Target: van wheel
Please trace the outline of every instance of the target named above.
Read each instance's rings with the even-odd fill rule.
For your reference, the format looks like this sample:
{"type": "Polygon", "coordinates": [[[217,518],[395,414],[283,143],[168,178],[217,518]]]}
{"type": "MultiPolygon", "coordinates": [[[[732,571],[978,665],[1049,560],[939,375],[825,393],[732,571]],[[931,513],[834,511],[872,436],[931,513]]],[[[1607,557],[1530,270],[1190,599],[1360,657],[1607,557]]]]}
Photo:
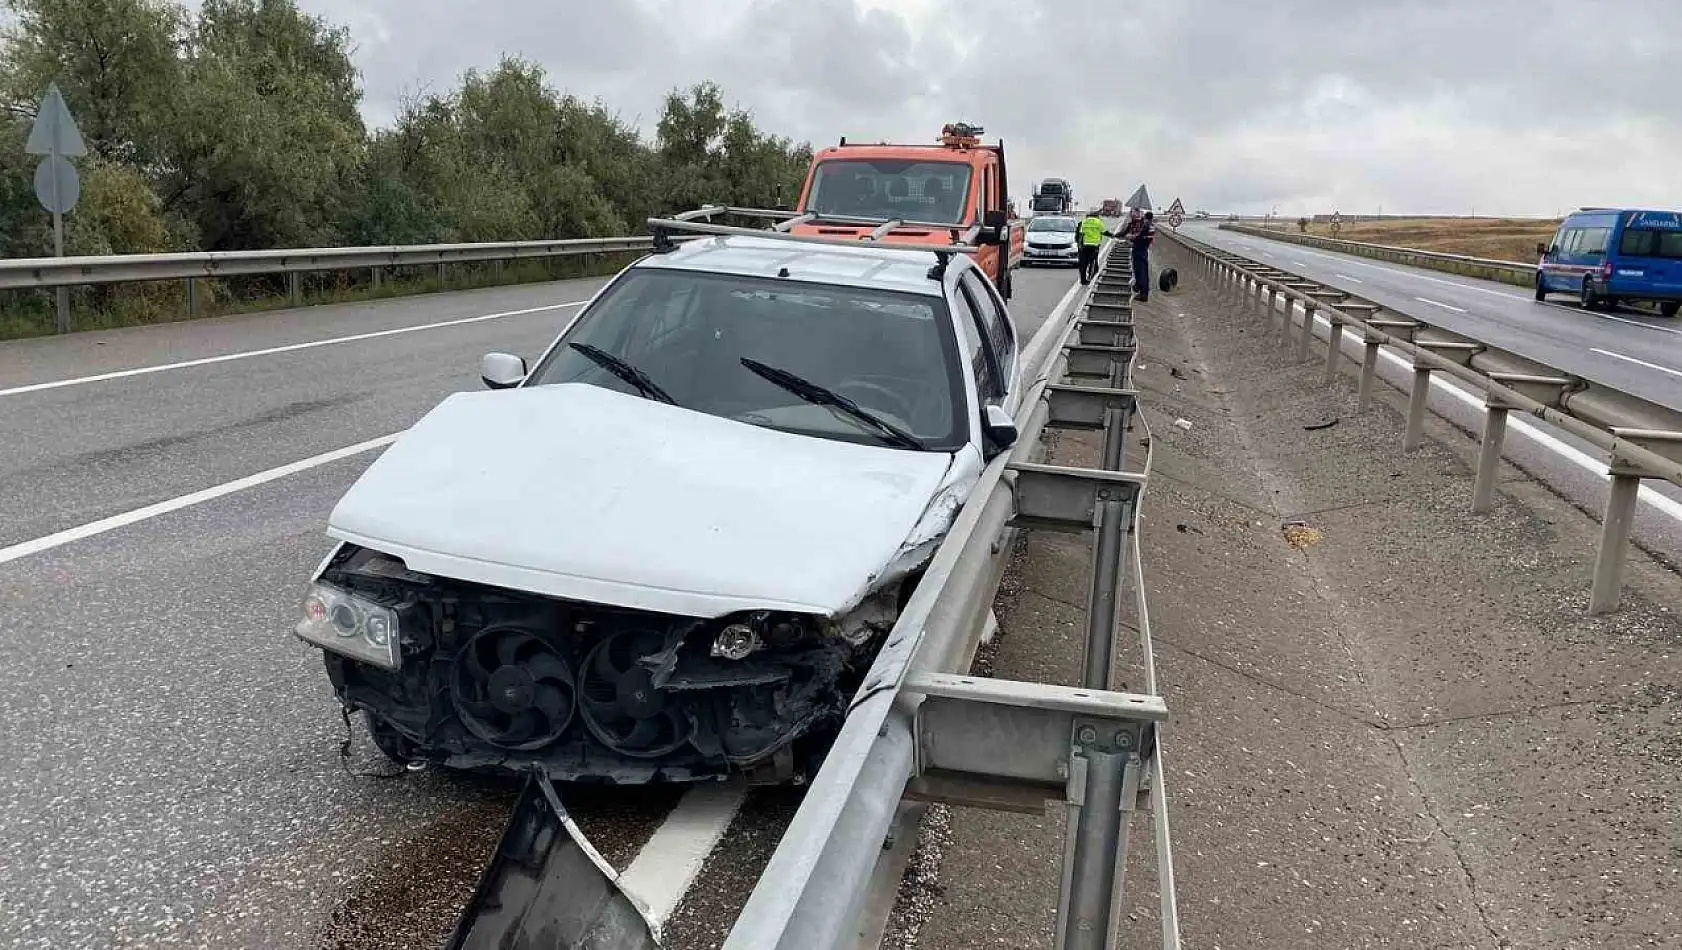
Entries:
{"type": "Polygon", "coordinates": [[[1581,294],[1581,306],[1587,310],[1594,310],[1601,309],[1603,300],[1595,288],[1592,280],[1584,278],[1581,294]]]}
{"type": "Polygon", "coordinates": [[[1535,295],[1534,299],[1539,302],[1545,301],[1547,294],[1542,276],[1538,274],[1535,280],[1535,295]]]}
{"type": "Polygon", "coordinates": [[[1682,306],[1682,302],[1674,301],[1669,301],[1660,303],[1659,310],[1661,315],[1668,318],[1675,317],[1682,306]]]}

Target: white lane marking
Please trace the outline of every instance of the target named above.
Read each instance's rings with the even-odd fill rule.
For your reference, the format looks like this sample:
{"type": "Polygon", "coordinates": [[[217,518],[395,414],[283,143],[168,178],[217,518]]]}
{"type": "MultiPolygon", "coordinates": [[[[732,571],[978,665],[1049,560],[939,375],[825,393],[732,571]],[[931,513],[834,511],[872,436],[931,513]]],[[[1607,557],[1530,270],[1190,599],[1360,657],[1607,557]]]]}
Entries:
{"type": "Polygon", "coordinates": [[[6,563],[209,501],[391,444],[402,433],[395,433],[334,450],[221,484],[166,500],[0,549],[0,564],[6,563]]]}
{"type": "Polygon", "coordinates": [[[700,872],[706,860],[728,829],[746,796],[746,788],[739,784],[714,783],[696,786],[687,792],[618,878],[619,886],[642,907],[657,936],[700,872]]]}
{"type": "Polygon", "coordinates": [[[1364,283],[1362,280],[1343,274],[1334,272],[1334,277],[1347,281],[1359,284],[1364,283]]]}
{"type": "Polygon", "coordinates": [[[1591,348],[1591,352],[1624,361],[1650,369],[1669,374],[1673,376],[1682,377],[1682,371],[1656,364],[1618,353],[1598,348],[1591,348]]]}
{"type": "MultiPolygon", "coordinates": [[[[1665,333],[1676,334],[1682,334],[1682,329],[1654,325],[1640,321],[1601,313],[1592,313],[1590,315],[1598,318],[1665,333]]],[[[1580,314],[1585,313],[1581,308],[1558,304],[1549,304],[1560,309],[1580,314]]]]}
{"type": "MultiPolygon", "coordinates": [[[[1607,462],[1593,457],[1549,434],[1520,418],[1510,416],[1507,430],[1521,434],[1603,481],[1610,481],[1607,462]]],[[[1682,523],[1682,503],[1658,492],[1644,484],[1638,489],[1638,498],[1672,519],[1682,523]]],[[[1432,373],[1430,384],[1468,407],[1482,410],[1484,405],[1481,393],[1476,395],[1452,383],[1445,381],[1440,373],[1432,373]]],[[[1402,356],[1386,348],[1380,350],[1380,356],[1390,363],[1405,369],[1411,369],[1411,363],[1402,356]]],[[[1329,320],[1316,314],[1316,325],[1330,327],[1329,320]]],[[[1344,346],[1352,351],[1361,342],[1350,338],[1344,346]]],[[[1292,310],[1300,313],[1301,305],[1293,305],[1292,310]]]]}
{"type": "Polygon", "coordinates": [[[1463,308],[1422,297],[1416,296],[1414,299],[1420,302],[1463,314],[1470,312],[1463,308]]]}
{"type": "Polygon", "coordinates": [[[588,301],[569,302],[487,314],[414,326],[409,326],[228,354],[171,363],[148,366],[106,373],[19,386],[0,390],[0,397],[187,368],[380,338],[401,334],[470,324],[522,315],[581,306],[588,301]]]}
{"type": "Polygon", "coordinates": [[[1291,262],[1300,266],[1309,266],[1306,262],[1292,257],[1291,262]]]}

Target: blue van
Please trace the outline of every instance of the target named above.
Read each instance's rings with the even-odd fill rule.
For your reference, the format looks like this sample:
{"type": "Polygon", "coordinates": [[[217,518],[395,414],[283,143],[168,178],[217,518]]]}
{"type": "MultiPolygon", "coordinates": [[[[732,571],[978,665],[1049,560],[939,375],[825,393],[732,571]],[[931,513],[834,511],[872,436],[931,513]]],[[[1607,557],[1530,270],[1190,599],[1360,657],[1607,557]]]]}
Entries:
{"type": "Polygon", "coordinates": [[[1576,293],[1585,309],[1613,309],[1621,302],[1648,301],[1655,303],[1665,317],[1674,317],[1682,303],[1682,214],[1673,211],[1586,209],[1568,215],[1550,244],[1538,244],[1541,259],[1536,272],[1535,299],[1542,302],[1549,293],[1576,293]]]}

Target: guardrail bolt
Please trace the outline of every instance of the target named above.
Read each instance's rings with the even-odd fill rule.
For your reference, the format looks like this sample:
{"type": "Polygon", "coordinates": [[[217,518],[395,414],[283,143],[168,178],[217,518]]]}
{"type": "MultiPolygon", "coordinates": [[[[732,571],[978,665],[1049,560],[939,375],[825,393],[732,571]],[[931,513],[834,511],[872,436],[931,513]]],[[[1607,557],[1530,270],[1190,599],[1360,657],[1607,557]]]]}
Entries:
{"type": "Polygon", "coordinates": [[[1125,749],[1130,747],[1131,741],[1131,734],[1125,731],[1119,731],[1115,733],[1114,740],[1118,748],[1125,749]]]}
{"type": "Polygon", "coordinates": [[[1098,735],[1096,728],[1091,726],[1082,726],[1077,733],[1078,740],[1083,744],[1090,744],[1096,742],[1098,735]]]}

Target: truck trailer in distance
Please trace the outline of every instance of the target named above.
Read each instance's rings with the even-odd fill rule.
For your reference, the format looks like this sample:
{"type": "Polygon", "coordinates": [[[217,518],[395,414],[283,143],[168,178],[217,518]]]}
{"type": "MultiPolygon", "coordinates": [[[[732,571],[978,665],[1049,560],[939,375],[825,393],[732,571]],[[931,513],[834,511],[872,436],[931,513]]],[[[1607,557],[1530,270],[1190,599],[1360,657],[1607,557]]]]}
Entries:
{"type": "Polygon", "coordinates": [[[1047,178],[1037,184],[1031,202],[1031,211],[1035,214],[1045,214],[1062,215],[1075,213],[1075,201],[1071,186],[1067,180],[1058,178],[1047,178]]]}

